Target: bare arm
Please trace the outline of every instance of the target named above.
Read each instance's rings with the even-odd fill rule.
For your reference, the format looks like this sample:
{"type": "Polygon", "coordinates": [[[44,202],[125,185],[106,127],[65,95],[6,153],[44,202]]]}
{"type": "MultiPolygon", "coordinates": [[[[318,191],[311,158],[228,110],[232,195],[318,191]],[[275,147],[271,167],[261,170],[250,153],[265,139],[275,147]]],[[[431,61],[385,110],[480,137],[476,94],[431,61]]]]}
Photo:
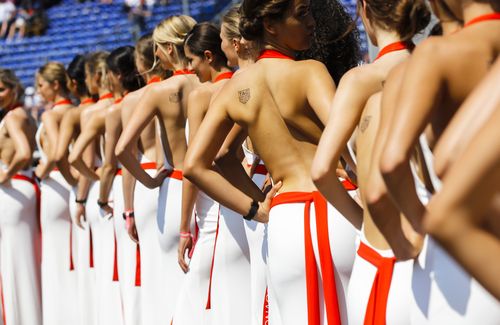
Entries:
{"type": "Polygon", "coordinates": [[[45,179],[53,168],[55,167],[56,161],[56,150],[58,135],[58,126],[56,112],[48,111],[50,112],[44,112],[42,116],[43,128],[47,135],[45,139],[44,148],[45,154],[46,152],[47,160],[43,163],[39,164],[36,170],[36,175],[41,179],[45,179]]]}
{"type": "Polygon", "coordinates": [[[103,112],[99,111],[97,111],[87,114],[87,112],[82,113],[81,120],[81,127],[82,131],[75,142],[72,151],[69,156],[69,163],[79,170],[81,174],[93,180],[99,180],[99,177],[95,171],[83,162],[82,155],[86,147],[96,140],[100,134],[104,131],[105,121],[103,112]]]}
{"type": "MultiPolygon", "coordinates": [[[[100,187],[99,202],[106,202],[109,200],[109,196],[117,168],[117,160],[114,154],[114,149],[118,140],[122,128],[120,118],[121,110],[115,104],[107,113],[105,121],[105,148],[104,159],[101,171],[100,180],[100,187]]],[[[107,212],[112,214],[112,209],[107,205],[102,208],[107,212]]]]}
{"type": "Polygon", "coordinates": [[[68,150],[70,143],[74,136],[76,128],[80,121],[81,108],[76,108],[66,112],[63,117],[60,124],[60,130],[57,143],[56,155],[56,159],[59,160],[63,159],[68,150]]]}
{"type": "Polygon", "coordinates": [[[133,153],[133,148],[137,146],[139,136],[142,131],[158,112],[156,103],[162,99],[162,92],[156,91],[154,86],[146,89],[142,98],[135,109],[129,122],[124,129],[115,149],[115,153],[119,160],[123,165],[136,179],[149,188],[154,188],[160,186],[165,176],[165,173],[159,173],[164,176],[154,178],[141,168],[140,162],[133,153]]]}
{"type": "Polygon", "coordinates": [[[28,118],[24,112],[21,114],[17,112],[14,112],[5,117],[5,125],[10,138],[13,140],[16,149],[15,154],[5,172],[0,170],[0,184],[8,180],[20,170],[25,167],[31,158],[32,152],[27,135],[28,131],[28,118]]]}
{"type": "Polygon", "coordinates": [[[489,119],[496,109],[495,103],[500,102],[500,93],[497,88],[500,83],[500,59],[497,59],[495,64],[491,70],[472,94],[467,99],[455,115],[436,145],[434,152],[435,158],[434,162],[436,173],[439,177],[443,177],[448,168],[455,162],[457,157],[461,154],[471,139],[477,132],[489,119]]]}
{"type": "Polygon", "coordinates": [[[429,204],[424,226],[464,268],[468,271],[488,290],[498,299],[500,299],[500,284],[497,277],[500,272],[500,243],[498,229],[494,236],[492,229],[487,230],[484,226],[487,218],[498,218],[498,214],[491,214],[492,200],[500,192],[500,146],[498,146],[498,126],[500,122],[500,102],[497,102],[495,112],[484,127],[480,130],[450,169],[443,181],[443,187],[440,193],[434,196],[429,204]]]}
{"type": "Polygon", "coordinates": [[[409,162],[412,151],[420,135],[428,123],[431,114],[439,105],[442,87],[444,81],[441,72],[441,61],[435,56],[436,50],[431,40],[427,40],[427,44],[423,44],[416,48],[414,53],[407,63],[402,84],[397,98],[395,113],[389,128],[389,133],[386,138],[380,161],[380,170],[394,203],[409,219],[415,227],[420,224],[425,208],[418,198],[409,162]]]}
{"type": "Polygon", "coordinates": [[[313,164],[311,173],[313,180],[327,200],[333,204],[355,227],[360,229],[362,222],[362,209],[351,197],[345,190],[338,179],[336,171],[341,154],[355,127],[363,108],[364,103],[358,100],[353,102],[352,95],[351,86],[341,87],[340,100],[336,99],[338,95],[335,91],[334,84],[323,65],[316,70],[312,75],[318,75],[318,78],[312,78],[316,81],[308,82],[307,97],[311,106],[324,124],[328,124],[327,128],[323,134],[313,164]],[[343,115],[336,115],[337,112],[333,111],[328,113],[333,99],[341,102],[335,105],[339,111],[355,111],[347,117],[349,119],[347,123],[342,122],[343,115]],[[337,127],[338,124],[342,125],[340,130],[332,129],[332,127],[337,127]],[[349,105],[358,105],[357,110],[349,105]],[[320,171],[316,171],[316,165],[319,165],[320,171]],[[339,137],[335,131],[341,132],[339,137]],[[335,123],[331,127],[330,123],[335,123]]]}

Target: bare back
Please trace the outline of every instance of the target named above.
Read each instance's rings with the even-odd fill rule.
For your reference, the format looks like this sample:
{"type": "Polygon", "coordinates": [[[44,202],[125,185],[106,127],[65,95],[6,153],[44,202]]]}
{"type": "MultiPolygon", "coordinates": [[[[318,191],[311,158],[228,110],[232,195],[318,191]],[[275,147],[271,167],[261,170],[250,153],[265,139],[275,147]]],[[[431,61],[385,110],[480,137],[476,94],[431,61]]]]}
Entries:
{"type": "MultiPolygon", "coordinates": [[[[8,165],[12,162],[17,150],[16,144],[12,138],[12,136],[9,132],[6,125],[8,119],[17,119],[21,120],[24,127],[17,132],[24,132],[28,140],[31,152],[33,152],[36,146],[35,136],[36,130],[36,126],[35,122],[29,114],[21,108],[17,108],[9,112],[0,123],[0,160],[1,164],[8,165]]],[[[31,164],[31,158],[30,161],[22,168],[28,168],[31,164]]]]}
{"type": "Polygon", "coordinates": [[[222,97],[226,97],[226,107],[231,119],[246,128],[256,150],[260,155],[275,181],[284,181],[282,190],[287,191],[295,190],[310,191],[315,189],[310,176],[310,167],[328,114],[327,108],[333,97],[335,87],[326,69],[321,63],[312,60],[298,62],[290,60],[260,60],[250,69],[245,70],[234,77],[227,90],[222,97]],[[310,87],[315,87],[323,97],[311,96],[310,87]],[[310,84],[315,80],[321,84],[310,84]],[[317,107],[314,111],[311,102],[317,107]],[[322,116],[318,117],[318,110],[322,116]],[[319,103],[313,102],[319,99],[319,103]]]}

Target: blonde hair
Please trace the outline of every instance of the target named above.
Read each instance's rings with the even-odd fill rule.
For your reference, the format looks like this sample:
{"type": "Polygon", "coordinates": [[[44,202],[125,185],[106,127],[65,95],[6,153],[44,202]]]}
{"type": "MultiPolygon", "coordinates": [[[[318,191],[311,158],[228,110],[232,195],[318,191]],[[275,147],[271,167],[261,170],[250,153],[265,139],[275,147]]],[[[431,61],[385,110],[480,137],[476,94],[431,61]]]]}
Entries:
{"type": "Polygon", "coordinates": [[[58,82],[62,93],[69,95],[69,89],[70,79],[67,73],[63,64],[58,62],[49,62],[38,69],[37,75],[41,76],[43,79],[52,84],[58,82]]]}
{"type": "Polygon", "coordinates": [[[109,88],[109,82],[107,76],[108,67],[106,61],[107,57],[109,56],[109,52],[99,51],[93,53],[89,55],[85,63],[86,74],[88,72],[90,76],[94,76],[98,74],[100,75],[100,81],[99,88],[109,88]]]}
{"type": "MultiPolygon", "coordinates": [[[[184,61],[186,60],[183,48],[184,40],[186,36],[192,29],[197,22],[192,17],[184,15],[175,15],[167,18],[159,23],[155,28],[152,35],[155,47],[159,46],[162,51],[164,51],[162,45],[168,43],[173,44],[178,60],[184,61]]],[[[157,64],[155,56],[155,65],[157,64]]]]}
{"type": "Polygon", "coordinates": [[[21,83],[13,70],[0,68],[0,81],[8,88],[12,89],[15,93],[15,101],[18,102],[22,101],[23,96],[24,92],[24,89],[21,83]]]}
{"type": "Polygon", "coordinates": [[[242,38],[241,34],[239,30],[240,15],[239,13],[240,5],[238,4],[228,10],[228,12],[223,16],[221,28],[224,30],[226,35],[229,40],[236,39],[240,39],[242,38]]]}

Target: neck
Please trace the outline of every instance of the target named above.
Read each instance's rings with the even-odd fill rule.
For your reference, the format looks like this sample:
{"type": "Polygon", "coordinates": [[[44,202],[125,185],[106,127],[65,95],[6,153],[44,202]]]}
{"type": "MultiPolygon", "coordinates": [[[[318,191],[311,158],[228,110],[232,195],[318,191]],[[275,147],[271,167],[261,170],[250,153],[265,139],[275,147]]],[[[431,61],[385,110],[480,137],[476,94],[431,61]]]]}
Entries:
{"type": "Polygon", "coordinates": [[[453,34],[460,30],[462,27],[460,23],[454,20],[451,20],[442,22],[441,23],[443,34],[443,36],[453,34]]]}
{"type": "Polygon", "coordinates": [[[214,82],[215,80],[220,74],[228,72],[232,72],[231,71],[228,67],[223,66],[218,69],[211,69],[211,81],[214,82]]]}
{"type": "Polygon", "coordinates": [[[244,68],[254,63],[255,61],[255,59],[244,59],[238,58],[238,67],[241,68],[239,69],[244,68]]]}
{"type": "Polygon", "coordinates": [[[162,78],[158,75],[154,74],[148,74],[144,75],[145,77],[145,82],[147,83],[151,81],[151,80],[155,78],[160,78],[160,79],[162,78]]]}
{"type": "Polygon", "coordinates": [[[184,70],[188,68],[186,64],[180,60],[176,60],[176,62],[171,62],[171,66],[172,64],[173,71],[184,70]]]}
{"type": "Polygon", "coordinates": [[[66,98],[68,97],[63,97],[61,94],[57,94],[54,100],[54,103],[56,103],[62,100],[68,99],[66,98]]]}
{"type": "Polygon", "coordinates": [[[462,6],[464,22],[466,23],[473,19],[482,15],[490,14],[495,12],[495,11],[490,4],[486,3],[482,3],[475,1],[464,1],[463,5],[462,6]]]}
{"type": "Polygon", "coordinates": [[[380,50],[390,44],[401,41],[401,37],[395,33],[380,30],[376,32],[376,36],[377,46],[380,50]]]}
{"type": "Polygon", "coordinates": [[[106,94],[111,93],[111,91],[107,88],[101,88],[98,93],[99,97],[101,97],[106,94]]]}
{"type": "Polygon", "coordinates": [[[262,50],[270,49],[271,50],[275,50],[280,52],[292,58],[295,58],[296,56],[296,52],[291,49],[285,47],[275,43],[276,42],[269,41],[268,40],[264,46],[263,46],[262,50]]]}

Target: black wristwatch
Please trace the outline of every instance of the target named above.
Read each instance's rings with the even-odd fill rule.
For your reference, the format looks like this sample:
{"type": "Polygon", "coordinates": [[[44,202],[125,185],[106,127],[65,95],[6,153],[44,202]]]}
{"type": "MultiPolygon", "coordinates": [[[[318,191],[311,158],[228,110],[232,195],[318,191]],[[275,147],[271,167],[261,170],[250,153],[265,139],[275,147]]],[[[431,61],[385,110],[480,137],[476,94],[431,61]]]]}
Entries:
{"type": "Polygon", "coordinates": [[[104,206],[108,205],[108,201],[100,201],[98,198],[97,203],[100,208],[103,208],[104,206]]]}
{"type": "Polygon", "coordinates": [[[86,204],[87,200],[87,198],[83,198],[85,199],[75,199],[75,202],[79,204],[86,204]]]}
{"type": "Polygon", "coordinates": [[[246,220],[253,220],[258,210],[259,206],[259,202],[255,200],[253,200],[251,204],[251,207],[247,215],[246,215],[242,217],[246,220]]]}
{"type": "Polygon", "coordinates": [[[134,218],[135,214],[134,216],[134,211],[126,211],[122,213],[122,216],[125,221],[127,217],[132,218],[134,218]]]}

